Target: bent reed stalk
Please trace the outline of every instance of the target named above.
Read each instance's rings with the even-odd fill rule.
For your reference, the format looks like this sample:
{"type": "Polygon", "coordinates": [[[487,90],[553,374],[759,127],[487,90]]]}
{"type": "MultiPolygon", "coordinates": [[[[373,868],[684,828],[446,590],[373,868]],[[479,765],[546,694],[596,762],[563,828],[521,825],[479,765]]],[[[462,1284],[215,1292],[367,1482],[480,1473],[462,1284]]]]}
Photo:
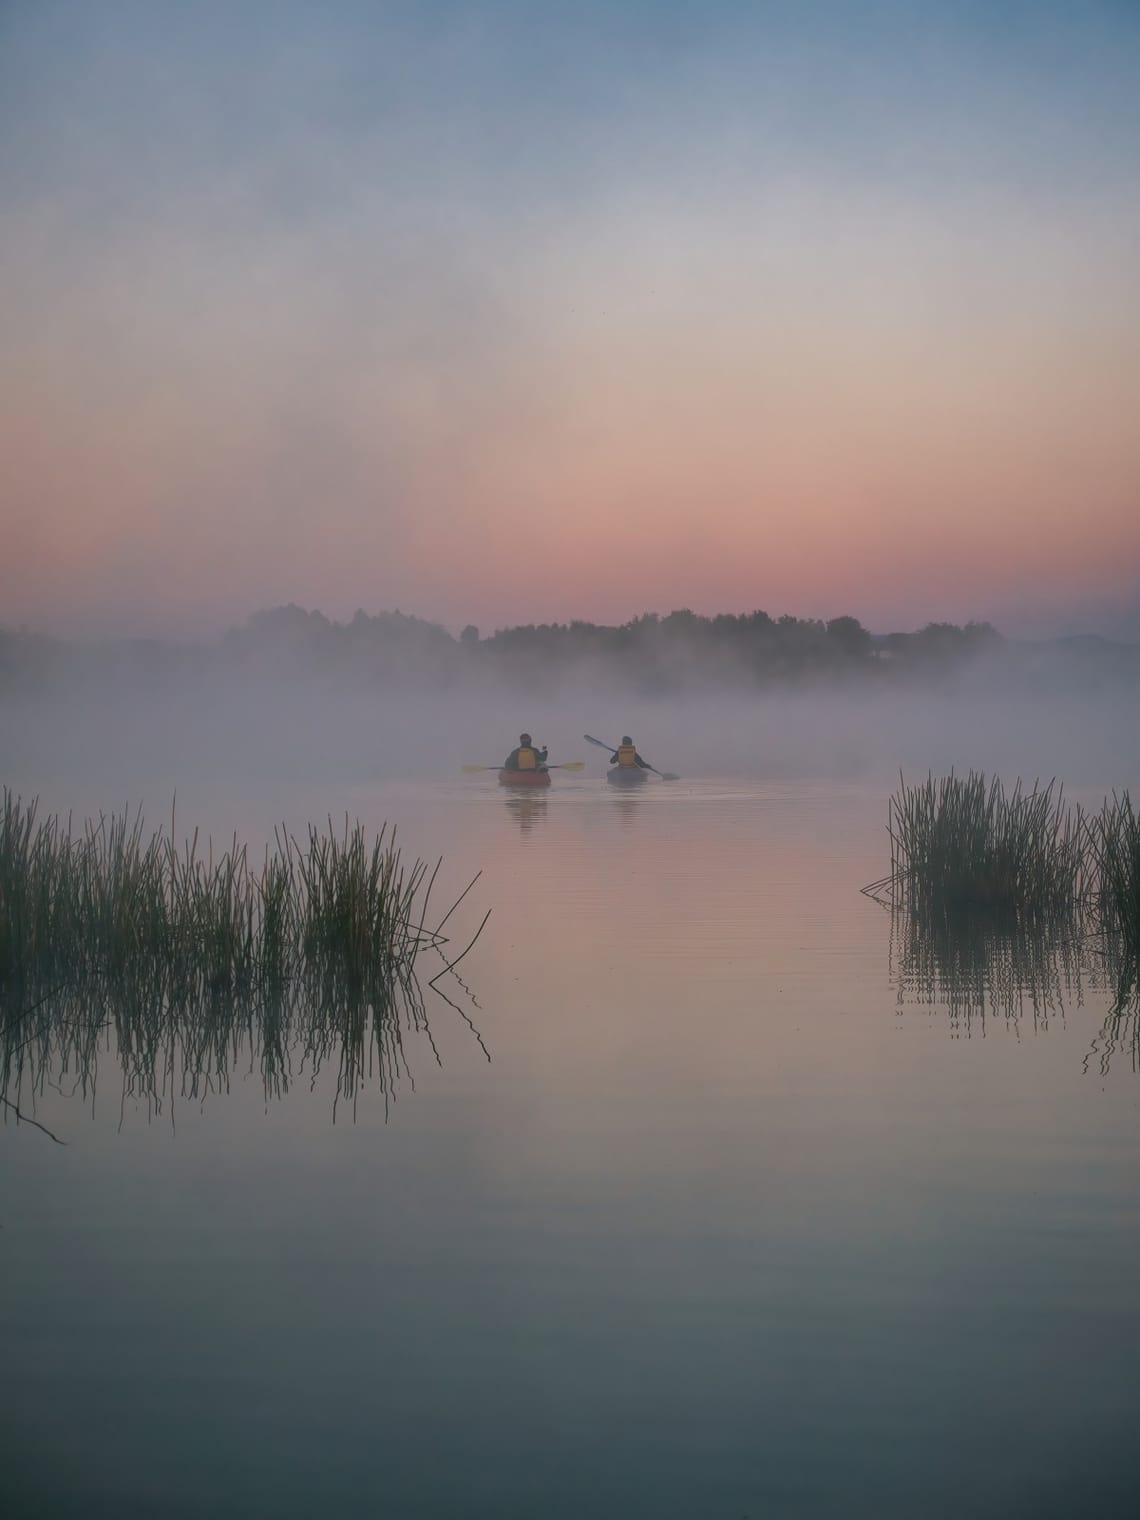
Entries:
{"type": "Polygon", "coordinates": [[[236,838],[220,857],[200,848],[197,833],[179,849],[172,830],[146,834],[141,814],[102,815],[76,831],[71,818],[37,818],[37,801],[24,802],[5,787],[0,805],[0,993],[6,1008],[43,988],[128,984],[164,987],[167,997],[279,994],[292,983],[317,979],[329,994],[340,992],[355,1000],[394,981],[409,981],[424,950],[443,950],[447,937],[426,924],[435,873],[421,860],[407,863],[386,824],[370,844],[359,822],[323,833],[311,826],[305,846],[280,827],[258,870],[236,838]]]}

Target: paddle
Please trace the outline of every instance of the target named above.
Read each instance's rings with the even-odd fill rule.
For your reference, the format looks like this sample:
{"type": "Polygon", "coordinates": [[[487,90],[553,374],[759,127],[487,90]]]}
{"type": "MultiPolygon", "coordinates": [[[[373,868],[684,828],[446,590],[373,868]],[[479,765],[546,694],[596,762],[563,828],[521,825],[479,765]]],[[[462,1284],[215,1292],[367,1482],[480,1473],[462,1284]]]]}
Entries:
{"type": "MultiPolygon", "coordinates": [[[[504,768],[500,765],[463,764],[461,768],[464,773],[475,773],[485,771],[497,771],[504,768]]],[[[566,769],[572,771],[579,771],[585,768],[585,761],[575,761],[549,765],[544,768],[548,770],[559,769],[566,769]]]]}
{"type": "MultiPolygon", "coordinates": [[[[673,781],[681,779],[676,773],[662,772],[647,763],[643,762],[644,768],[651,771],[665,781],[673,781]]],[[[616,752],[617,746],[609,745],[592,736],[585,734],[584,739],[593,744],[606,750],[612,754],[616,752]]]]}

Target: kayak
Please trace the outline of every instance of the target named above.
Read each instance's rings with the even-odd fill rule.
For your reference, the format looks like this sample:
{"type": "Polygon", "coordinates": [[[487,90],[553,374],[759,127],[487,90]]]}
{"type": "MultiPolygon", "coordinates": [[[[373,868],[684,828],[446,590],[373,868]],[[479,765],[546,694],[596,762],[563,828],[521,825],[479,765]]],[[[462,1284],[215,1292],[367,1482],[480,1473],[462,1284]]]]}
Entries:
{"type": "Polygon", "coordinates": [[[524,788],[549,787],[551,783],[550,771],[542,770],[514,770],[500,769],[498,773],[499,785],[524,788]]]}
{"type": "Polygon", "coordinates": [[[649,775],[648,771],[636,766],[614,766],[607,771],[607,781],[612,785],[625,788],[637,787],[645,783],[649,775]]]}

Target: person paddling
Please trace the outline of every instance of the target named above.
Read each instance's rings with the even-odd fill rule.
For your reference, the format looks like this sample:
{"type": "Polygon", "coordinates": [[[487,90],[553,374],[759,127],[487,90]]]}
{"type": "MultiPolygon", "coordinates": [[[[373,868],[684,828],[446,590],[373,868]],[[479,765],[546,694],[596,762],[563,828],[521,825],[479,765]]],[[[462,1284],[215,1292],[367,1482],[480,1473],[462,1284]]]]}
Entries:
{"type": "Polygon", "coordinates": [[[504,763],[503,769],[511,771],[547,770],[548,749],[544,747],[539,748],[534,745],[530,735],[524,732],[520,735],[519,744],[510,754],[504,763]]]}
{"type": "Polygon", "coordinates": [[[623,736],[622,745],[615,748],[606,742],[592,735],[584,734],[583,738],[588,742],[611,753],[611,767],[617,768],[609,773],[610,780],[616,775],[621,776],[623,780],[632,780],[634,775],[640,770],[646,770],[655,774],[665,781],[676,781],[681,778],[675,773],[659,770],[642,759],[636,750],[629,736],[623,736]],[[621,761],[624,752],[625,762],[621,761]],[[622,776],[624,770],[628,775],[622,776]]]}
{"type": "Polygon", "coordinates": [[[630,768],[653,769],[642,758],[637,751],[630,736],[626,735],[622,739],[621,743],[611,757],[610,764],[622,768],[630,768]]]}

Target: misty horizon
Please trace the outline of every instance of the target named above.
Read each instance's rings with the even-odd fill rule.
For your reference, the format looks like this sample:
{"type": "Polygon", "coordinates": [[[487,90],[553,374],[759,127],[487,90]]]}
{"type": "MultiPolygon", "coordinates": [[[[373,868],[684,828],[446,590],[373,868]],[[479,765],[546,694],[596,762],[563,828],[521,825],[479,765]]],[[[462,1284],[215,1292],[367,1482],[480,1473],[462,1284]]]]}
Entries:
{"type": "Polygon", "coordinates": [[[607,630],[626,628],[640,620],[692,615],[704,619],[753,617],[757,614],[823,624],[852,616],[877,639],[896,633],[912,634],[932,625],[986,626],[1008,641],[1045,642],[1087,638],[1130,644],[1140,641],[1140,593],[1135,602],[1126,598],[1112,603],[1112,609],[1083,619],[1078,613],[1057,611],[1052,618],[1028,617],[1012,612],[1008,618],[933,613],[911,621],[884,615],[869,620],[846,608],[821,613],[781,608],[778,613],[759,606],[701,608],[687,604],[663,608],[642,608],[616,620],[594,619],[574,612],[567,616],[540,616],[515,622],[492,619],[483,623],[432,616],[400,604],[370,609],[358,605],[346,613],[331,612],[324,607],[291,600],[270,603],[192,634],[175,625],[137,628],[110,620],[107,626],[71,627],[67,619],[47,622],[12,622],[0,606],[0,636],[36,638],[71,644],[151,642],[188,646],[209,646],[277,614],[297,612],[341,629],[356,621],[399,617],[445,631],[456,640],[467,627],[475,627],[482,639],[526,628],[560,628],[585,625],[607,630]]]}

